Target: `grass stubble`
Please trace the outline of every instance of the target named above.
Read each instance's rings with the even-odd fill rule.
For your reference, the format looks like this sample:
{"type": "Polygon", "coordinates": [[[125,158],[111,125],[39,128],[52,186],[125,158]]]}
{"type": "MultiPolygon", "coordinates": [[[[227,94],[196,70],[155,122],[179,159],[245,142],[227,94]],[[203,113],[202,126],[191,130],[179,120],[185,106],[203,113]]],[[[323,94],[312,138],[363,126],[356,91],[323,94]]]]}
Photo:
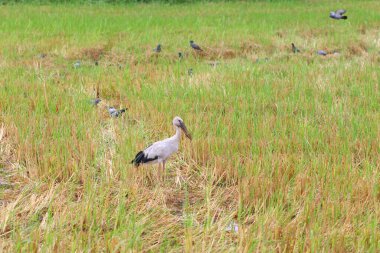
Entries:
{"type": "Polygon", "coordinates": [[[138,5],[116,6],[57,5],[37,6],[16,4],[1,7],[0,42],[1,53],[0,62],[0,251],[36,251],[187,252],[287,252],[291,251],[334,252],[373,252],[380,249],[379,204],[380,94],[379,90],[380,6],[376,1],[345,1],[344,6],[325,1],[311,4],[298,2],[276,3],[220,3],[177,5],[138,5]],[[182,116],[193,133],[193,141],[182,140],[180,151],[169,161],[165,182],[157,183],[157,167],[133,168],[129,163],[136,152],[152,142],[172,134],[171,118],[176,115],[182,116]],[[130,108],[122,118],[111,119],[104,108],[105,104],[130,108]],[[348,8],[349,19],[343,22],[328,19],[329,10],[348,8]],[[206,50],[201,56],[192,52],[187,44],[191,38],[206,50]],[[318,49],[339,50],[340,54],[322,57],[315,54],[318,49]],[[90,106],[89,99],[96,96],[97,90],[103,100],[98,107],[90,106]],[[157,43],[163,44],[163,52],[158,55],[151,53],[157,43]],[[232,221],[239,225],[236,233],[225,229],[232,221]],[[301,49],[301,54],[291,54],[291,41],[301,49]],[[181,62],[177,58],[178,50],[186,55],[181,62]],[[75,69],[72,64],[79,59],[82,65],[75,69]],[[186,75],[189,68],[193,68],[193,76],[186,75]]]}

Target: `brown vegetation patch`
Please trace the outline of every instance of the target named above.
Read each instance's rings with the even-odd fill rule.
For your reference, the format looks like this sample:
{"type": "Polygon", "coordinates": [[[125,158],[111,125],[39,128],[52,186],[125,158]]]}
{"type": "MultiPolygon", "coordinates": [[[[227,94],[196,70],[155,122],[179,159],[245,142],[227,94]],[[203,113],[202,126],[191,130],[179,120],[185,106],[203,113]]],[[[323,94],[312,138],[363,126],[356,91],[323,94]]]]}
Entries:
{"type": "Polygon", "coordinates": [[[82,49],[81,53],[80,54],[85,58],[91,59],[95,61],[99,60],[101,56],[103,56],[105,49],[104,47],[96,47],[94,48],[88,48],[82,49]]]}
{"type": "Polygon", "coordinates": [[[358,30],[360,34],[365,35],[367,31],[367,29],[365,25],[364,24],[360,25],[360,26],[358,30]]]}
{"type": "Polygon", "coordinates": [[[181,192],[172,192],[171,194],[170,192],[165,201],[165,202],[168,207],[178,211],[178,210],[182,210],[183,206],[183,204],[184,194],[181,192]]]}
{"type": "Polygon", "coordinates": [[[4,189],[3,193],[2,204],[6,204],[5,205],[15,198],[16,191],[19,185],[21,185],[28,181],[25,175],[21,175],[18,170],[20,170],[20,165],[17,161],[19,155],[16,150],[16,139],[10,136],[17,136],[17,128],[9,126],[6,129],[4,125],[0,125],[0,190],[4,189]]]}
{"type": "Polygon", "coordinates": [[[277,31],[276,34],[279,38],[283,38],[285,34],[285,32],[283,31],[277,31]]]}
{"type": "Polygon", "coordinates": [[[124,54],[119,52],[115,52],[111,51],[112,52],[109,52],[102,57],[102,61],[99,64],[105,67],[108,67],[113,66],[111,67],[116,67],[121,70],[124,68],[125,68],[126,63],[133,64],[133,65],[137,64],[137,60],[135,63],[135,58],[132,56],[128,57],[128,56],[124,54]]]}
{"type": "Polygon", "coordinates": [[[0,125],[0,145],[1,143],[0,150],[0,165],[3,166],[8,167],[12,165],[12,164],[15,160],[15,154],[13,148],[13,144],[10,139],[10,135],[9,131],[11,130],[6,130],[4,125],[0,125]]]}
{"type": "Polygon", "coordinates": [[[112,49],[112,45],[114,45],[110,42],[107,43],[102,45],[91,47],[78,49],[68,54],[67,59],[75,60],[80,59],[85,60],[85,59],[94,61],[98,61],[103,57],[112,49]]]}
{"type": "Polygon", "coordinates": [[[259,44],[255,43],[252,41],[244,41],[246,42],[242,42],[240,47],[240,51],[245,54],[250,53],[259,53],[262,48],[259,44]]]}
{"type": "Polygon", "coordinates": [[[330,32],[328,29],[318,28],[309,28],[311,29],[304,30],[300,30],[296,32],[301,38],[307,39],[311,38],[315,38],[319,37],[323,35],[323,36],[327,36],[330,32]]]}
{"type": "Polygon", "coordinates": [[[6,247],[11,245],[11,241],[8,242],[9,236],[12,231],[12,225],[8,221],[11,212],[19,200],[18,197],[22,189],[22,186],[27,184],[29,180],[19,172],[21,168],[17,161],[16,140],[10,136],[17,136],[17,129],[11,126],[5,127],[3,123],[0,127],[0,194],[1,198],[0,203],[0,236],[2,239],[4,244],[0,243],[0,247],[6,247]]]}
{"type": "Polygon", "coordinates": [[[368,48],[366,44],[362,41],[361,41],[357,43],[350,43],[349,47],[348,45],[348,50],[351,56],[352,55],[361,56],[365,54],[367,54],[367,48],[368,48]]]}
{"type": "Polygon", "coordinates": [[[202,58],[210,60],[225,59],[229,59],[236,58],[237,56],[236,52],[234,50],[226,48],[219,48],[213,47],[215,48],[208,48],[203,50],[205,51],[197,51],[193,50],[191,53],[194,58],[202,58]]]}
{"type": "Polygon", "coordinates": [[[185,198],[185,194],[182,192],[169,192],[165,200],[165,203],[167,207],[173,215],[180,216],[182,216],[183,208],[184,210],[186,200],[185,198]]]}

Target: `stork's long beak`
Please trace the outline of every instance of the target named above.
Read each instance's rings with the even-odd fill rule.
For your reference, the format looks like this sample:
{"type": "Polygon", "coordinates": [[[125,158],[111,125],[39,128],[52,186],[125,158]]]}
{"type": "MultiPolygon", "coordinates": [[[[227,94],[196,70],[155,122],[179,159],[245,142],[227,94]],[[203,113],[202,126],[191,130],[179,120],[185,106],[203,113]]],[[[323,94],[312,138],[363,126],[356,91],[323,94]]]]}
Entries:
{"type": "Polygon", "coordinates": [[[192,136],[191,135],[188,131],[185,124],[182,122],[180,124],[180,128],[182,129],[185,135],[188,139],[192,140],[192,136]]]}

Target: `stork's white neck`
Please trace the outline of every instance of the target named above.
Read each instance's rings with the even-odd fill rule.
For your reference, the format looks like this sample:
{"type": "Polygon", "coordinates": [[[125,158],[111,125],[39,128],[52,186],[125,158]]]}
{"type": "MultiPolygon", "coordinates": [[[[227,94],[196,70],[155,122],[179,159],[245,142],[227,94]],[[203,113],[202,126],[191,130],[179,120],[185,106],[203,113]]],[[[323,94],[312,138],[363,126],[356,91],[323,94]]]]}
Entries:
{"type": "Polygon", "coordinates": [[[178,126],[174,126],[176,131],[175,135],[172,137],[174,139],[178,141],[180,140],[181,136],[181,130],[178,126]]]}

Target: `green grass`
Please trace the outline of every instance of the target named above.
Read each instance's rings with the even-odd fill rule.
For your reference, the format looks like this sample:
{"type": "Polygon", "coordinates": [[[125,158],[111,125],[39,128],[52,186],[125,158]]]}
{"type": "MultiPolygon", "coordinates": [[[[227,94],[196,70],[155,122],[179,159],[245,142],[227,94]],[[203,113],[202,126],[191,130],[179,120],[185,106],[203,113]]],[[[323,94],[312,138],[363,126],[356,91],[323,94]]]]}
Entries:
{"type": "Polygon", "coordinates": [[[5,5],[0,8],[0,160],[0,251],[83,252],[93,251],[122,252],[128,251],[177,252],[374,252],[380,250],[380,180],[380,93],[379,89],[380,5],[377,1],[305,2],[294,1],[274,3],[211,3],[175,5],[152,4],[116,5],[5,5]],[[171,122],[176,114],[183,118],[193,135],[193,142],[182,139],[180,151],[168,161],[165,182],[157,182],[157,166],[133,168],[130,163],[136,152],[155,141],[173,134],[171,122]],[[328,19],[329,10],[346,7],[349,19],[344,22],[328,19]],[[130,108],[122,118],[110,119],[104,105],[130,108]],[[201,45],[207,53],[199,55],[191,51],[188,44],[191,38],[201,45]],[[340,54],[323,57],[316,55],[318,49],[339,50],[340,54]],[[96,109],[88,101],[95,96],[97,89],[103,101],[96,109]],[[224,231],[230,221],[238,223],[238,233],[224,231]],[[151,50],[158,43],[162,43],[163,51],[158,57],[151,50]],[[292,54],[290,45],[293,41],[301,50],[301,54],[292,54]],[[184,60],[178,62],[177,51],[185,52],[184,60]],[[81,59],[82,67],[75,69],[72,63],[81,59]],[[99,66],[93,64],[100,51],[99,66]],[[187,74],[189,67],[195,71],[192,77],[187,74]],[[47,53],[47,58],[39,59],[39,53],[47,53]],[[215,61],[219,63],[215,68],[208,64],[215,61]]]}

